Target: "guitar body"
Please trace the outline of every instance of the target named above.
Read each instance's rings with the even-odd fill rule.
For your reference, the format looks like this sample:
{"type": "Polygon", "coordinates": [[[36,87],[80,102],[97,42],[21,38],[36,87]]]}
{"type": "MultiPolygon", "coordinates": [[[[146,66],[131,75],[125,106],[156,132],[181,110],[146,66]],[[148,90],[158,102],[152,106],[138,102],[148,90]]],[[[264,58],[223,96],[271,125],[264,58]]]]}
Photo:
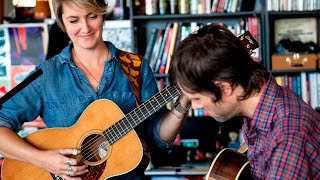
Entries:
{"type": "MultiPolygon", "coordinates": [[[[138,166],[143,156],[143,152],[142,145],[138,136],[134,130],[131,130],[122,137],[112,144],[109,144],[108,138],[104,136],[103,131],[109,128],[123,118],[124,115],[117,105],[108,100],[97,100],[88,106],[82,114],[74,126],[67,128],[51,128],[40,130],[25,137],[25,140],[37,148],[44,150],[49,150],[71,148],[81,149],[81,154],[76,158],[81,158],[82,162],[89,165],[89,172],[82,176],[80,178],[93,180],[102,179],[106,179],[110,177],[120,175],[129,172],[138,166]],[[90,143],[90,147],[85,146],[90,143]],[[91,150],[93,152],[87,152],[91,150]]],[[[52,174],[42,169],[30,164],[15,160],[5,158],[2,169],[2,179],[5,180],[44,180],[55,179],[52,174]]]]}
{"type": "Polygon", "coordinates": [[[208,173],[206,177],[206,180],[249,180],[253,179],[251,175],[251,169],[248,161],[246,156],[243,154],[238,152],[231,149],[225,148],[225,149],[221,150],[217,156],[216,156],[211,165],[208,173]]]}

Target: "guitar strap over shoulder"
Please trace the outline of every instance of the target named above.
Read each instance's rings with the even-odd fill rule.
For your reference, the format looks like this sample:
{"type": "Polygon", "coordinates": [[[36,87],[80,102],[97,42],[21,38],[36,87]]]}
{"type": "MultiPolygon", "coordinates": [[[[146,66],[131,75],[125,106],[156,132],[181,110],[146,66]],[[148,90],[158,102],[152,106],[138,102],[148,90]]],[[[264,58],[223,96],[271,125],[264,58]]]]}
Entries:
{"type": "Polygon", "coordinates": [[[121,62],[121,67],[128,79],[132,89],[135,95],[136,101],[138,105],[141,103],[140,89],[141,85],[140,74],[140,69],[142,62],[142,56],[120,50],[118,52],[118,57],[120,64],[121,62]]]}
{"type": "MultiPolygon", "coordinates": [[[[135,95],[137,107],[141,102],[141,84],[140,73],[140,69],[142,62],[143,57],[140,55],[119,50],[118,53],[118,58],[121,65],[121,67],[123,71],[126,75],[128,79],[132,89],[135,95]]],[[[144,139],[144,137],[141,137],[141,133],[139,137],[143,147],[143,157],[139,165],[133,172],[135,172],[139,173],[144,172],[144,171],[148,165],[151,158],[150,152],[148,147],[144,139]]],[[[140,129],[141,127],[142,123],[139,127],[140,129]]]]}

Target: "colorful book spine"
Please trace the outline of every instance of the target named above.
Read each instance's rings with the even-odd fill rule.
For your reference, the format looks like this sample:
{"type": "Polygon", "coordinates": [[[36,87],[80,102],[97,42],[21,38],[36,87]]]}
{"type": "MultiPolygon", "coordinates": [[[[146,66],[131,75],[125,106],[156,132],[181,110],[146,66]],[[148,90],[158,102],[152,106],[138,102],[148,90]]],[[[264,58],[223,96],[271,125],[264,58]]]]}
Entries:
{"type": "Polygon", "coordinates": [[[169,72],[171,60],[172,56],[176,46],[177,38],[178,34],[179,24],[178,22],[174,22],[173,24],[172,33],[170,41],[170,43],[169,47],[167,60],[165,68],[165,74],[168,74],[169,72]]]}
{"type": "Polygon", "coordinates": [[[156,58],[156,62],[157,60],[156,66],[154,70],[155,73],[159,73],[160,68],[162,60],[162,58],[164,51],[166,43],[166,38],[167,40],[169,30],[172,24],[170,21],[166,26],[163,37],[160,47],[158,56],[156,58]]]}
{"type": "Polygon", "coordinates": [[[173,28],[171,27],[170,26],[168,33],[167,40],[166,38],[165,48],[161,59],[161,63],[159,71],[159,74],[164,74],[165,72],[166,64],[169,52],[170,43],[172,36],[173,32],[173,28]]]}
{"type": "Polygon", "coordinates": [[[157,39],[157,35],[159,30],[157,28],[153,28],[151,32],[151,34],[149,40],[147,44],[146,49],[144,56],[144,57],[148,62],[149,60],[149,64],[150,64],[152,52],[153,49],[156,41],[157,39]]]}

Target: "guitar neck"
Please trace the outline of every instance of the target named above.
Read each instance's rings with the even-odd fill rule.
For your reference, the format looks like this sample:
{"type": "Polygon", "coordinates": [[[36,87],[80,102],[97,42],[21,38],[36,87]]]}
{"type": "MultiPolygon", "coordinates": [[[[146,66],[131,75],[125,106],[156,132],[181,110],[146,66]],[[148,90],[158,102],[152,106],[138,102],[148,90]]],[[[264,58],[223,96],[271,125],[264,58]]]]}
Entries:
{"type": "Polygon", "coordinates": [[[106,136],[109,141],[110,145],[114,143],[130,131],[134,129],[136,127],[146,119],[159,110],[165,105],[171,101],[176,97],[181,94],[181,90],[179,89],[178,85],[172,85],[165,88],[160,92],[156,94],[147,101],[146,101],[136,108],[130,112],[122,119],[116,123],[106,130],[104,131],[104,135],[106,136]]]}

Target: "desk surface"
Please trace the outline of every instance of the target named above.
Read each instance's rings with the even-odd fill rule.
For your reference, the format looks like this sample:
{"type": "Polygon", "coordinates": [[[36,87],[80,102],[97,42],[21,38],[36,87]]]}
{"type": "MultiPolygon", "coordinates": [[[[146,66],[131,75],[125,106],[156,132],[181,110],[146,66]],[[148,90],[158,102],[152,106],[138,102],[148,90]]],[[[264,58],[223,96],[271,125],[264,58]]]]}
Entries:
{"type": "Polygon", "coordinates": [[[172,167],[161,167],[154,169],[155,168],[151,169],[145,171],[145,175],[148,176],[153,176],[176,175],[206,175],[209,169],[210,165],[206,166],[190,166],[172,167]]]}

